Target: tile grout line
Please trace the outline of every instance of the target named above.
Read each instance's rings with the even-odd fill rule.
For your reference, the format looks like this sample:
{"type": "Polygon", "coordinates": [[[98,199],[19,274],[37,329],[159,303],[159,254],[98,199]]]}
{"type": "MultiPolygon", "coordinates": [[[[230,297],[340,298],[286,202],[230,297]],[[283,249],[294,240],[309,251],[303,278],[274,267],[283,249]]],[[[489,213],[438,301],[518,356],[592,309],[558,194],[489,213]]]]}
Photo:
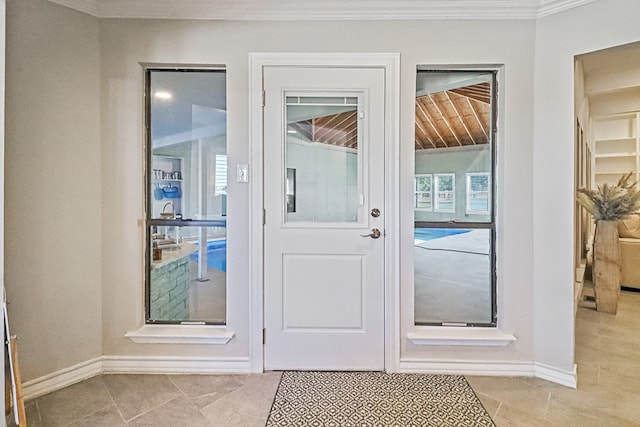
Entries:
{"type": "MultiPolygon", "coordinates": [[[[83,420],[109,407],[113,405],[118,411],[117,406],[114,401],[111,395],[102,380],[102,375],[98,375],[91,378],[99,378],[101,386],[107,394],[112,403],[98,409],[93,412],[71,421],[65,424],[65,426],[69,426],[75,423],[83,420]]],[[[42,423],[42,419],[40,416],[41,421],[42,423]]],[[[124,418],[121,416],[122,420],[124,418]]]]}
{"type": "Polygon", "coordinates": [[[493,417],[492,418],[495,424],[495,421],[497,418],[501,408],[502,408],[503,402],[501,401],[497,401],[499,402],[498,407],[495,412],[493,417]]]}
{"type": "Polygon", "coordinates": [[[103,377],[104,379],[104,374],[100,374],[100,380],[102,385],[107,392],[107,393],[118,413],[125,424],[126,425],[128,425],[128,423],[120,409],[116,403],[115,400],[112,395],[108,388],[104,382],[103,377]]]}
{"type": "MultiPolygon", "coordinates": [[[[155,406],[138,414],[134,416],[129,419],[125,419],[126,424],[129,425],[130,422],[142,416],[147,414],[152,411],[157,409],[166,404],[178,398],[176,397],[172,398],[170,398],[155,406]]],[[[168,380],[171,385],[179,392],[181,391],[169,380],[168,375],[164,374],[160,374],[161,377],[163,377],[168,380]]],[[[132,374],[135,375],[148,375],[146,374],[132,374]]],[[[153,374],[151,375],[155,375],[157,374],[153,374]]]]}
{"type": "MultiPolygon", "coordinates": [[[[167,378],[187,401],[191,404],[202,417],[211,425],[213,425],[211,421],[206,417],[204,413],[202,413],[201,408],[197,407],[190,397],[186,395],[182,389],[171,379],[172,375],[167,375],[167,378]]],[[[201,397],[205,395],[200,395],[197,397],[201,397]]],[[[209,393],[208,392],[207,396],[213,393],[209,393]]]]}

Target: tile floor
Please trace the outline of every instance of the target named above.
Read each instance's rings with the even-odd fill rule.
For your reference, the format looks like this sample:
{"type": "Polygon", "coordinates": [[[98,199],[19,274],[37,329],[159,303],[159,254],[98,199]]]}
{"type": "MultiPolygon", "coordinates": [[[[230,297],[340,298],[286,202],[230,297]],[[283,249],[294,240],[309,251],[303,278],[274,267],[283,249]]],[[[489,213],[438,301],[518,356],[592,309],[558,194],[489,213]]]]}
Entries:
{"type": "MultiPolygon", "coordinates": [[[[588,307],[578,308],[576,331],[576,358],[579,382],[577,391],[539,379],[503,377],[466,377],[498,426],[640,426],[640,293],[622,292],[618,315],[601,314],[588,307]]],[[[55,426],[151,426],[155,427],[174,426],[194,427],[203,426],[264,426],[281,373],[269,372],[254,375],[106,375],[95,377],[27,402],[28,427],[55,426]]]]}

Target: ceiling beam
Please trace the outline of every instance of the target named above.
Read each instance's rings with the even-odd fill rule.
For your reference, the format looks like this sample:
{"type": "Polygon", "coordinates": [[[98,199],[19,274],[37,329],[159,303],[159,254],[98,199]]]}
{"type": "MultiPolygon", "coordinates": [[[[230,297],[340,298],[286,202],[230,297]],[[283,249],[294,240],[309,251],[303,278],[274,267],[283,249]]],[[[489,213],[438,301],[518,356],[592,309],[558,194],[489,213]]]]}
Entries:
{"type": "Polygon", "coordinates": [[[486,141],[489,141],[489,138],[487,130],[484,125],[474,104],[471,100],[470,98],[465,98],[469,105],[473,114],[479,125],[486,139],[486,141]]]}
{"type": "MultiPolygon", "coordinates": [[[[439,132],[437,128],[431,120],[429,116],[424,110],[422,103],[420,102],[416,99],[416,103],[421,113],[431,128],[438,137],[444,146],[447,147],[448,145],[445,140],[439,132]]],[[[433,144],[435,149],[436,147],[435,145],[432,141],[432,146],[433,144]]]]}
{"type": "MultiPolygon", "coordinates": [[[[471,71],[464,71],[464,74],[460,73],[449,73],[445,70],[440,73],[418,73],[418,79],[416,92],[416,96],[418,97],[450,90],[466,88],[489,83],[491,78],[486,72],[479,73],[475,73],[471,71]],[[434,74],[438,77],[433,78],[434,74]]],[[[431,70],[435,72],[440,70],[431,70]]]]}
{"type": "Polygon", "coordinates": [[[445,95],[447,99],[450,103],[456,114],[465,131],[474,145],[476,145],[476,142],[472,134],[467,127],[464,118],[463,120],[463,115],[458,109],[456,105],[453,101],[449,94],[449,92],[444,92],[445,95]]]}
{"type": "MultiPolygon", "coordinates": [[[[460,147],[461,146],[463,145],[458,137],[456,133],[451,126],[451,125],[448,119],[439,107],[437,103],[433,100],[432,95],[427,95],[433,104],[434,107],[452,135],[460,147]]],[[[447,145],[446,142],[445,145],[447,145]]]]}
{"type": "Polygon", "coordinates": [[[436,146],[430,137],[426,129],[423,125],[424,119],[416,115],[416,119],[415,124],[417,128],[415,137],[417,144],[421,149],[425,148],[423,141],[418,134],[418,129],[423,137],[425,141],[427,141],[434,149],[436,146]]]}

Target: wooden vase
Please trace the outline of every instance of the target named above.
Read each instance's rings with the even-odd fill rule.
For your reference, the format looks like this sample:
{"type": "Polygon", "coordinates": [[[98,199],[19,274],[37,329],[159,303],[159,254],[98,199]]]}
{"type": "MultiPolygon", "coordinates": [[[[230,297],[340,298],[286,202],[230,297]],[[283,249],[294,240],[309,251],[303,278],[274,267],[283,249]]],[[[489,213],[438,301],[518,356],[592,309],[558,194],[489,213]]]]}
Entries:
{"type": "Polygon", "coordinates": [[[618,226],[617,221],[598,220],[596,224],[594,243],[593,274],[595,298],[597,311],[607,313],[616,314],[620,292],[621,271],[620,266],[620,255],[618,226]]]}

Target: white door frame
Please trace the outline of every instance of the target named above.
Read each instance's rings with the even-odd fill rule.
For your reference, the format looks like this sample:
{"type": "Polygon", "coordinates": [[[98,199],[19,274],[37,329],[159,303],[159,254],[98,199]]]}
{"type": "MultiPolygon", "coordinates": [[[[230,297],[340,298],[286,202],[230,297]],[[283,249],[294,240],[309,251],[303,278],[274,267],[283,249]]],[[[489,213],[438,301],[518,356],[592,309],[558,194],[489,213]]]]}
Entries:
{"type": "Polygon", "coordinates": [[[263,330],[264,323],[263,294],[264,285],[263,264],[263,171],[262,81],[262,71],[264,66],[284,66],[381,68],[385,70],[385,149],[385,209],[386,214],[385,265],[385,370],[389,372],[398,371],[400,341],[399,284],[399,133],[400,53],[249,53],[249,80],[250,160],[251,164],[249,216],[250,222],[249,234],[250,244],[250,310],[249,314],[250,336],[250,362],[252,372],[262,372],[264,367],[263,330]]]}

